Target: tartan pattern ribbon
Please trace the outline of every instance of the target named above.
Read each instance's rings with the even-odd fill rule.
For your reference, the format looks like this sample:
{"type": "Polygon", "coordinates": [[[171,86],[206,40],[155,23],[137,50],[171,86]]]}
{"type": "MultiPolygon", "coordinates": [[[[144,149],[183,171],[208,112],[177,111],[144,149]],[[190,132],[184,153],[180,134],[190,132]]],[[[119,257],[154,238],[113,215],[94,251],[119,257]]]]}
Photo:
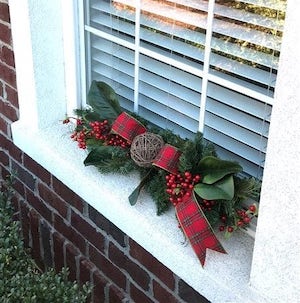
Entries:
{"type": "Polygon", "coordinates": [[[113,132],[119,135],[125,139],[130,143],[132,143],[133,139],[138,135],[145,133],[147,130],[141,123],[131,116],[125,112],[122,112],[116,119],[113,124],[112,127],[112,132],[113,132]]]}
{"type": "Polygon", "coordinates": [[[183,230],[189,241],[202,266],[204,266],[205,262],[206,254],[206,249],[211,249],[217,251],[221,253],[226,253],[226,252],[216,237],[212,229],[203,212],[199,206],[193,195],[189,197],[185,196],[182,202],[177,204],[175,208],[177,217],[183,230]]]}
{"type": "MultiPolygon", "coordinates": [[[[175,207],[177,217],[182,228],[185,234],[189,240],[195,253],[200,261],[201,265],[204,267],[206,255],[206,249],[211,249],[225,254],[226,252],[215,235],[208,221],[200,207],[194,195],[191,196],[185,196],[182,202],[177,204],[175,207]]],[[[125,139],[131,144],[135,137],[146,132],[147,130],[140,122],[125,112],[122,112],[115,121],[112,126],[112,131],[125,139]]],[[[181,153],[177,148],[169,144],[165,144],[161,149],[152,164],[173,174],[177,174],[178,170],[178,164],[181,153]]],[[[138,194],[141,188],[140,189],[142,182],[134,192],[134,204],[137,198],[136,193],[138,194]]]]}
{"type": "Polygon", "coordinates": [[[173,174],[177,174],[178,170],[178,163],[181,153],[181,152],[177,150],[178,149],[173,146],[168,144],[165,144],[159,152],[152,164],[165,170],[173,174]]]}

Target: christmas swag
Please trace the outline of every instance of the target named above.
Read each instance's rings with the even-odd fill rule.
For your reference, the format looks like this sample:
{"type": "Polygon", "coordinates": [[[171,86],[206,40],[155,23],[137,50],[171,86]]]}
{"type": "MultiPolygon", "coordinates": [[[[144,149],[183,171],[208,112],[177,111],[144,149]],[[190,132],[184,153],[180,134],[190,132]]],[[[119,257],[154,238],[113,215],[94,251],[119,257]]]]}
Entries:
{"type": "Polygon", "coordinates": [[[103,173],[113,172],[127,174],[134,170],[139,170],[141,177],[141,182],[129,197],[129,201],[132,206],[137,202],[140,191],[143,187],[152,197],[156,204],[158,216],[166,211],[170,205],[174,206],[179,224],[192,246],[203,267],[207,248],[221,252],[226,253],[214,233],[213,228],[219,227],[227,239],[236,229],[247,228],[253,217],[257,215],[257,207],[254,203],[246,209],[242,207],[242,202],[249,197],[257,197],[259,193],[258,182],[253,178],[244,178],[240,176],[242,168],[238,163],[218,158],[213,145],[204,140],[201,133],[197,133],[193,140],[183,139],[169,130],[163,130],[151,125],[144,119],[135,114],[122,111],[115,92],[107,83],[93,81],[88,94],[88,108],[75,110],[76,117],[66,117],[64,124],[75,118],[75,129],[71,137],[76,142],[80,148],[88,150],[88,154],[84,162],[85,166],[94,165],[103,173]]]}

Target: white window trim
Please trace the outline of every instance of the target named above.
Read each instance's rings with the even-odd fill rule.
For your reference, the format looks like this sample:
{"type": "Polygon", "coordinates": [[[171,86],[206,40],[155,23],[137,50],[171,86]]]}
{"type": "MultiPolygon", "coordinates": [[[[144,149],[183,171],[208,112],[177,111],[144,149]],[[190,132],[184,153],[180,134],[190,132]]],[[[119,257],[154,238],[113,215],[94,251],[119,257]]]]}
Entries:
{"type": "MultiPolygon", "coordinates": [[[[129,205],[127,197],[139,182],[138,176],[134,174],[129,176],[101,175],[94,167],[84,167],[83,163],[84,155],[69,138],[65,128],[60,122],[70,107],[76,106],[80,88],[75,76],[77,65],[73,26],[73,20],[69,19],[75,1],[69,0],[22,0],[9,0],[15,56],[20,112],[20,119],[12,125],[13,140],[16,145],[90,204],[176,274],[212,302],[268,302],[264,297],[272,294],[272,289],[259,292],[260,287],[257,283],[260,279],[256,276],[260,271],[255,263],[251,266],[253,239],[243,234],[222,242],[228,254],[226,255],[208,250],[206,264],[203,270],[189,245],[181,245],[183,238],[178,228],[173,210],[159,217],[155,216],[155,207],[148,195],[142,195],[137,205],[133,207],[129,205]],[[249,286],[250,270],[256,291],[249,286]]],[[[261,227],[258,223],[260,239],[268,232],[267,224],[261,227]]],[[[259,252],[266,243],[259,243],[255,250],[259,252]]],[[[256,261],[263,262],[267,257],[263,256],[259,259],[256,253],[256,261]]],[[[275,286],[278,278],[272,277],[275,286]]]]}

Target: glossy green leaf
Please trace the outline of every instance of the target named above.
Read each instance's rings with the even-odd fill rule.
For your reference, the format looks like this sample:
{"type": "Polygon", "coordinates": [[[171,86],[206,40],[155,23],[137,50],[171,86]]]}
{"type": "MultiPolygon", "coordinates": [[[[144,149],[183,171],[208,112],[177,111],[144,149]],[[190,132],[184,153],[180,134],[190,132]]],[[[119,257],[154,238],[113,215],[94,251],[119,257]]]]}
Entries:
{"type": "Polygon", "coordinates": [[[199,196],[203,199],[210,200],[229,200],[233,199],[234,195],[234,182],[233,177],[234,176],[230,175],[225,177],[219,181],[213,184],[209,184],[201,183],[195,185],[194,190],[198,196],[199,196]]]}
{"type": "Polygon", "coordinates": [[[94,165],[96,166],[101,164],[104,161],[110,160],[112,158],[112,154],[114,151],[114,147],[110,146],[97,146],[97,147],[92,149],[89,153],[85,160],[84,159],[84,164],[85,166],[94,165]]]}
{"type": "Polygon", "coordinates": [[[220,180],[227,175],[237,173],[242,171],[243,170],[241,166],[236,162],[232,161],[223,160],[213,156],[207,156],[202,159],[199,163],[199,171],[202,176],[202,182],[208,184],[212,184],[220,180]]]}
{"type": "Polygon", "coordinates": [[[103,120],[107,119],[111,124],[122,111],[116,94],[112,87],[105,83],[101,82],[93,81],[90,88],[88,95],[88,100],[87,102],[93,109],[101,118],[103,120]]]}
{"type": "Polygon", "coordinates": [[[152,175],[152,171],[150,169],[148,172],[143,178],[139,184],[130,195],[128,198],[129,201],[131,205],[135,205],[136,203],[141,190],[148,181],[151,175],[152,175]]]}

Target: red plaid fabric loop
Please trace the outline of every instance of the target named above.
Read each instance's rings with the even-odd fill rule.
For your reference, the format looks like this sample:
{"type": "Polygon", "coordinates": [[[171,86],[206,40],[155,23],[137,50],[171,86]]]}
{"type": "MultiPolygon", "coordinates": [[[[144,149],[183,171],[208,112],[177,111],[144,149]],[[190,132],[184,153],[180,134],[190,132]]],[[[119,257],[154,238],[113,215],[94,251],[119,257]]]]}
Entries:
{"type": "Polygon", "coordinates": [[[207,248],[217,251],[221,253],[226,253],[226,252],[216,237],[213,231],[204,214],[193,196],[188,197],[186,196],[182,202],[176,205],[176,213],[181,226],[185,234],[189,240],[193,249],[197,256],[200,261],[201,265],[204,266],[205,262],[207,248]]]}
{"type": "Polygon", "coordinates": [[[125,112],[122,112],[116,119],[113,124],[112,127],[112,132],[113,132],[119,135],[125,139],[130,143],[132,143],[132,141],[136,136],[146,132],[147,130],[141,123],[131,116],[125,112]]]}
{"type": "Polygon", "coordinates": [[[181,152],[177,150],[178,149],[173,146],[168,144],[165,144],[162,148],[153,162],[153,166],[154,165],[163,169],[173,174],[177,174],[178,170],[178,162],[181,155],[181,152]]]}

